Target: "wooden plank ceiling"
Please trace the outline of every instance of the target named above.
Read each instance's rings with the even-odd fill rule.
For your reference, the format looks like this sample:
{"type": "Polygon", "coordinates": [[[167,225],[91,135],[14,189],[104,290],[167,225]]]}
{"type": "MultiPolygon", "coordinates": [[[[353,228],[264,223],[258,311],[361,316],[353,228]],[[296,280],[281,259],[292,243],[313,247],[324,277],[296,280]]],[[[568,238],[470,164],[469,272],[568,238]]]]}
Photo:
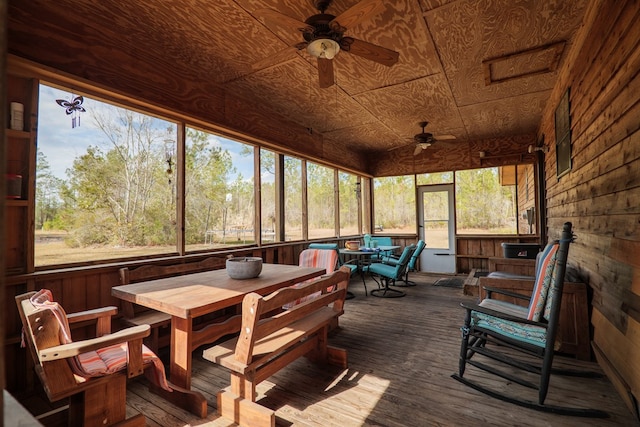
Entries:
{"type": "MultiPolygon", "coordinates": [[[[177,0],[157,1],[9,0],[9,53],[106,86],[151,103],[155,103],[256,138],[308,156],[377,175],[424,170],[429,163],[432,170],[482,165],[475,152],[480,149],[493,156],[506,149],[526,157],[526,146],[534,140],[541,114],[582,18],[587,0],[560,2],[556,0],[438,0],[372,1],[382,3],[381,11],[349,26],[346,35],[399,52],[399,60],[391,68],[341,50],[333,60],[336,85],[321,90],[318,83],[317,61],[305,51],[290,48],[303,40],[301,33],[279,23],[265,20],[259,10],[267,8],[301,21],[317,13],[312,0],[177,0]],[[427,132],[455,135],[455,144],[444,147],[433,146],[414,156],[413,135],[420,132],[420,121],[428,121],[427,132]],[[433,166],[449,155],[448,165],[433,166]]],[[[359,0],[333,0],[325,12],[337,16],[357,4],[359,0]]]]}

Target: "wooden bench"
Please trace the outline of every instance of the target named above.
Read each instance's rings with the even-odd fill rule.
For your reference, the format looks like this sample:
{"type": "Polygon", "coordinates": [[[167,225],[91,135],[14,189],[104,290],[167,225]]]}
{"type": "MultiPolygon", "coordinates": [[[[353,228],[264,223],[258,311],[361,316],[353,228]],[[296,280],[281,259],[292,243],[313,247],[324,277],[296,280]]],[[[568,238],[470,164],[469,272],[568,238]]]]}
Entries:
{"type": "MultiPolygon", "coordinates": [[[[224,268],[226,259],[221,257],[210,257],[199,261],[170,265],[145,265],[131,269],[124,267],[119,270],[120,285],[124,285],[168,277],[224,268]]],[[[171,315],[147,308],[126,301],[122,301],[123,322],[128,326],[150,325],[151,332],[145,343],[152,351],[157,352],[159,348],[170,345],[170,331],[171,315]]]]}
{"type": "Polygon", "coordinates": [[[252,292],[244,297],[242,308],[242,325],[239,337],[229,340],[205,350],[203,354],[204,358],[231,370],[230,387],[219,392],[217,397],[218,413],[240,425],[254,427],[275,426],[275,412],[256,403],[256,385],[269,377],[301,356],[305,356],[317,363],[327,363],[347,368],[347,350],[328,346],[327,335],[333,321],[342,314],[350,272],[349,267],[342,267],[337,271],[321,279],[295,287],[284,288],[264,297],[252,292]],[[309,298],[284,311],[281,307],[304,298],[309,298]]]}

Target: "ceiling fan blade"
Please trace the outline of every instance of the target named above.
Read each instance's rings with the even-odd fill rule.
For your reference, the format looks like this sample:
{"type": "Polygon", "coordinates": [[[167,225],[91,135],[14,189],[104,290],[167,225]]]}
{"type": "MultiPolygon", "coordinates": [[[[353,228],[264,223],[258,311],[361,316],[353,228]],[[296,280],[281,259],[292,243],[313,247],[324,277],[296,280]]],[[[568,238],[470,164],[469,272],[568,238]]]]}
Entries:
{"type": "Polygon", "coordinates": [[[334,75],[333,64],[331,59],[321,58],[317,58],[318,64],[319,82],[320,88],[328,88],[334,84],[334,75]]]}
{"type": "Polygon", "coordinates": [[[387,152],[389,152],[406,147],[414,144],[416,143],[412,141],[412,142],[407,143],[400,145],[395,146],[387,149],[387,152]]]}
{"type": "Polygon", "coordinates": [[[355,25],[360,21],[364,20],[381,12],[385,8],[383,0],[361,0],[360,2],[350,8],[335,18],[332,22],[336,22],[346,29],[350,28],[355,25]]]}
{"type": "Polygon", "coordinates": [[[434,136],[434,139],[438,141],[450,140],[454,140],[457,138],[453,135],[436,135],[438,136],[434,136]]]}
{"type": "Polygon", "coordinates": [[[289,47],[263,59],[251,65],[252,72],[256,72],[270,67],[279,64],[292,60],[296,58],[295,52],[297,51],[296,47],[289,47]]]}
{"type": "Polygon", "coordinates": [[[346,50],[350,53],[387,66],[392,66],[398,61],[399,53],[397,52],[362,40],[344,37],[344,39],[351,39],[352,41],[346,50]]]}
{"type": "Polygon", "coordinates": [[[416,147],[413,154],[414,156],[419,154],[423,149],[419,144],[416,144],[416,147]]]}
{"type": "Polygon", "coordinates": [[[262,9],[258,9],[254,12],[255,16],[262,18],[270,24],[274,24],[280,27],[287,27],[293,31],[297,31],[310,26],[304,22],[289,16],[268,8],[264,8],[262,9]]]}

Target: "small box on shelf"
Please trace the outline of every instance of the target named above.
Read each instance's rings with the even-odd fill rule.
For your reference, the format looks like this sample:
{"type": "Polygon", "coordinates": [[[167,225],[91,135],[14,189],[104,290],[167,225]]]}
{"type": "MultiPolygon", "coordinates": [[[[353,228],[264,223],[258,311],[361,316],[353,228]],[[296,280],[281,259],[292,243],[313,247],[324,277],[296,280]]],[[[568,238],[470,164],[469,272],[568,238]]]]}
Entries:
{"type": "Polygon", "coordinates": [[[516,258],[535,259],[537,255],[540,250],[540,245],[536,243],[511,243],[503,242],[501,245],[503,249],[503,256],[506,258],[516,258]]]}

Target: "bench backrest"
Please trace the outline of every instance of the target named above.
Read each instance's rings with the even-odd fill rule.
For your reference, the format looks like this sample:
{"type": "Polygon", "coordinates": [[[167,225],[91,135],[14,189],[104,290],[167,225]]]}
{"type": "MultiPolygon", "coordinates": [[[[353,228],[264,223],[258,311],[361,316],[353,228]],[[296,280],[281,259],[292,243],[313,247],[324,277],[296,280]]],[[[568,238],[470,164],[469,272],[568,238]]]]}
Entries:
{"type": "MultiPolygon", "coordinates": [[[[253,360],[253,349],[257,341],[271,334],[320,311],[332,310],[335,318],[343,313],[346,290],[350,276],[350,269],[342,267],[331,274],[313,282],[307,283],[299,287],[289,287],[281,289],[263,297],[256,293],[247,294],[244,298],[242,306],[242,327],[235,351],[235,361],[249,366],[253,360]],[[296,305],[289,309],[281,311],[281,307],[315,293],[321,293],[316,297],[296,305]],[[279,313],[269,317],[274,311],[279,313]]],[[[282,342],[282,349],[292,343],[282,342]]]]}
{"type": "MultiPolygon", "coordinates": [[[[120,285],[126,285],[139,282],[181,275],[225,268],[226,264],[226,258],[220,257],[209,257],[199,261],[168,265],[144,265],[132,268],[124,267],[119,270],[119,281],[120,285]]],[[[136,312],[142,308],[134,307],[134,304],[122,301],[121,305],[123,314],[127,318],[133,318],[136,312]]]]}
{"type": "Polygon", "coordinates": [[[199,261],[168,265],[144,265],[132,268],[124,267],[119,270],[120,285],[126,285],[132,283],[169,277],[218,269],[225,268],[226,258],[222,257],[210,257],[199,261]]]}

